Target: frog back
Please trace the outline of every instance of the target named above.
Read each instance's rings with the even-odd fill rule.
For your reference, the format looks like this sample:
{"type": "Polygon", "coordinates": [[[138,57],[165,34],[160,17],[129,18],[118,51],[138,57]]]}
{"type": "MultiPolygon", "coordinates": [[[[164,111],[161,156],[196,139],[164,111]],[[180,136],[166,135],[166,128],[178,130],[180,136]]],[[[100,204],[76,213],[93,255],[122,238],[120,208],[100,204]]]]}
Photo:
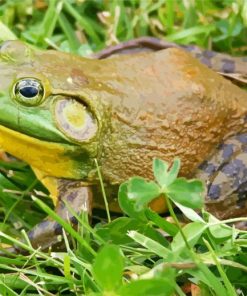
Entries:
{"type": "Polygon", "coordinates": [[[113,183],[118,183],[133,175],[140,175],[146,177],[152,177],[151,167],[152,159],[158,157],[170,162],[175,156],[180,157],[182,164],[181,174],[185,176],[191,176],[200,163],[210,155],[216,146],[228,137],[241,131],[246,131],[247,99],[246,92],[204,66],[181,49],[174,48],[152,53],[147,53],[130,56],[123,56],[101,61],[101,69],[107,67],[108,71],[103,74],[103,81],[112,91],[100,96],[101,101],[109,110],[110,125],[106,129],[102,138],[102,143],[100,159],[106,179],[113,183]]]}

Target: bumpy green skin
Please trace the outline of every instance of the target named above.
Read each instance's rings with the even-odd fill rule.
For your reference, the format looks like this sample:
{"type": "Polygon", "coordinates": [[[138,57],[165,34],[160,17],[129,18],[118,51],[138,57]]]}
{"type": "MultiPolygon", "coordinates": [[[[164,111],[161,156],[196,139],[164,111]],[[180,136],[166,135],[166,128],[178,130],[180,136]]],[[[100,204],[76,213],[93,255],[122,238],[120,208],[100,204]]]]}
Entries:
{"type": "Polygon", "coordinates": [[[14,41],[2,45],[0,53],[0,137],[6,137],[6,141],[0,142],[5,150],[26,161],[49,177],[77,180],[82,180],[84,185],[96,184],[98,179],[95,167],[94,158],[98,160],[105,182],[115,186],[135,174],[152,179],[152,159],[156,157],[169,161],[178,156],[182,163],[181,175],[191,177],[197,174],[199,165],[214,154],[216,147],[227,139],[247,131],[247,93],[212,71],[181,49],[173,48],[151,53],[142,53],[129,56],[119,56],[104,60],[87,59],[60,52],[34,50],[20,42],[14,41]],[[84,106],[86,111],[92,115],[97,127],[95,134],[87,140],[78,141],[67,136],[54,117],[54,103],[61,98],[68,100],[72,98],[84,106]],[[17,80],[26,77],[38,78],[42,82],[45,89],[45,98],[39,106],[24,106],[13,100],[12,89],[17,80]],[[11,143],[15,138],[15,133],[8,139],[8,132],[3,127],[19,132],[20,135],[26,135],[15,140],[16,150],[11,143]],[[33,144],[33,152],[28,155],[20,144],[26,142],[33,144]],[[42,158],[42,163],[36,160],[42,158]],[[58,165],[63,162],[63,167],[58,165]]]}

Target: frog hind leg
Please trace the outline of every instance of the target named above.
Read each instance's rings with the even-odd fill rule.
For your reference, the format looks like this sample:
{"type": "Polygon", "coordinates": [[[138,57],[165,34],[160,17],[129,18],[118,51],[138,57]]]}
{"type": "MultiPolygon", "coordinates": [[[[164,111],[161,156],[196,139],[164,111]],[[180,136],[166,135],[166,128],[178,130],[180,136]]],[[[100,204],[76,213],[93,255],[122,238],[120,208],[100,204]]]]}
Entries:
{"type": "MultiPolygon", "coordinates": [[[[92,209],[92,191],[90,186],[87,186],[80,181],[76,181],[61,179],[46,179],[43,183],[49,188],[53,195],[52,197],[56,204],[55,209],[56,213],[65,220],[71,223],[73,227],[77,227],[77,221],[71,212],[71,209],[78,214],[83,211],[91,215],[92,209]],[[53,196],[55,192],[58,196],[53,196]],[[47,186],[49,182],[50,186],[47,186]]],[[[40,248],[42,250],[48,249],[50,247],[55,245],[59,242],[58,238],[62,233],[62,229],[61,225],[57,222],[48,217],[48,218],[44,220],[35,226],[32,230],[28,232],[28,236],[31,243],[34,249],[40,248]]],[[[25,250],[21,249],[17,246],[5,250],[11,253],[20,253],[24,254],[27,253],[25,250]]]]}
{"type": "Polygon", "coordinates": [[[228,139],[218,147],[213,156],[200,165],[196,173],[195,177],[205,181],[207,188],[207,194],[205,200],[206,209],[218,218],[221,219],[226,219],[234,217],[247,216],[247,133],[239,134],[228,139]]]}

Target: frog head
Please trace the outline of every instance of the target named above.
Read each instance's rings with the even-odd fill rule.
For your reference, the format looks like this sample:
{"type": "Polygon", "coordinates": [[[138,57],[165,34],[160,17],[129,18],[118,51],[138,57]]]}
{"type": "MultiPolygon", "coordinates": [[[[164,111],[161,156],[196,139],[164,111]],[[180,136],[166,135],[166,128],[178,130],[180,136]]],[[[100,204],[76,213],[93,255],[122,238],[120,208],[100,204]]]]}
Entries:
{"type": "Polygon", "coordinates": [[[8,41],[1,46],[0,53],[0,144],[1,148],[51,176],[78,179],[82,179],[89,175],[94,166],[94,158],[97,157],[99,139],[101,131],[101,114],[102,108],[94,103],[93,95],[89,97],[87,92],[82,90],[90,83],[90,79],[84,72],[86,65],[90,64],[90,60],[85,64],[84,59],[76,58],[68,54],[51,51],[43,52],[32,48],[19,41],[8,41]]]}

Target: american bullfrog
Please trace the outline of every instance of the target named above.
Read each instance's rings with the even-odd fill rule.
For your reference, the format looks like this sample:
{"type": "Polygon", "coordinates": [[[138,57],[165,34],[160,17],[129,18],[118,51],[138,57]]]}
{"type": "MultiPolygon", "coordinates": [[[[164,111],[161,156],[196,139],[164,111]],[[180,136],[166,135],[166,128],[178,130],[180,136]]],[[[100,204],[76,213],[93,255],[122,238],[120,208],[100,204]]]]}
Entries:
{"type": "MultiPolygon", "coordinates": [[[[120,55],[107,59],[96,60],[51,50],[43,51],[35,49],[19,41],[9,41],[2,44],[0,51],[0,146],[6,151],[16,157],[27,162],[33,169],[37,176],[49,190],[55,204],[57,213],[65,219],[69,217],[74,220],[64,204],[68,203],[77,212],[84,211],[91,212],[92,206],[102,206],[101,197],[97,194],[98,178],[95,162],[97,158],[106,188],[115,188],[122,182],[134,175],[152,178],[152,158],[157,157],[171,162],[175,156],[180,158],[182,163],[181,175],[187,177],[199,177],[206,182],[208,191],[205,200],[207,208],[220,218],[246,214],[247,206],[246,198],[247,192],[247,93],[240,88],[205,66],[182,49],[173,48],[152,52],[142,52],[129,55],[120,55]]],[[[54,242],[54,237],[61,232],[61,226],[47,218],[28,233],[33,246],[45,248],[54,242]]],[[[116,199],[111,199],[110,208],[116,210],[117,206],[116,199]]],[[[159,209],[165,209],[160,200],[155,206],[159,209]]]]}

